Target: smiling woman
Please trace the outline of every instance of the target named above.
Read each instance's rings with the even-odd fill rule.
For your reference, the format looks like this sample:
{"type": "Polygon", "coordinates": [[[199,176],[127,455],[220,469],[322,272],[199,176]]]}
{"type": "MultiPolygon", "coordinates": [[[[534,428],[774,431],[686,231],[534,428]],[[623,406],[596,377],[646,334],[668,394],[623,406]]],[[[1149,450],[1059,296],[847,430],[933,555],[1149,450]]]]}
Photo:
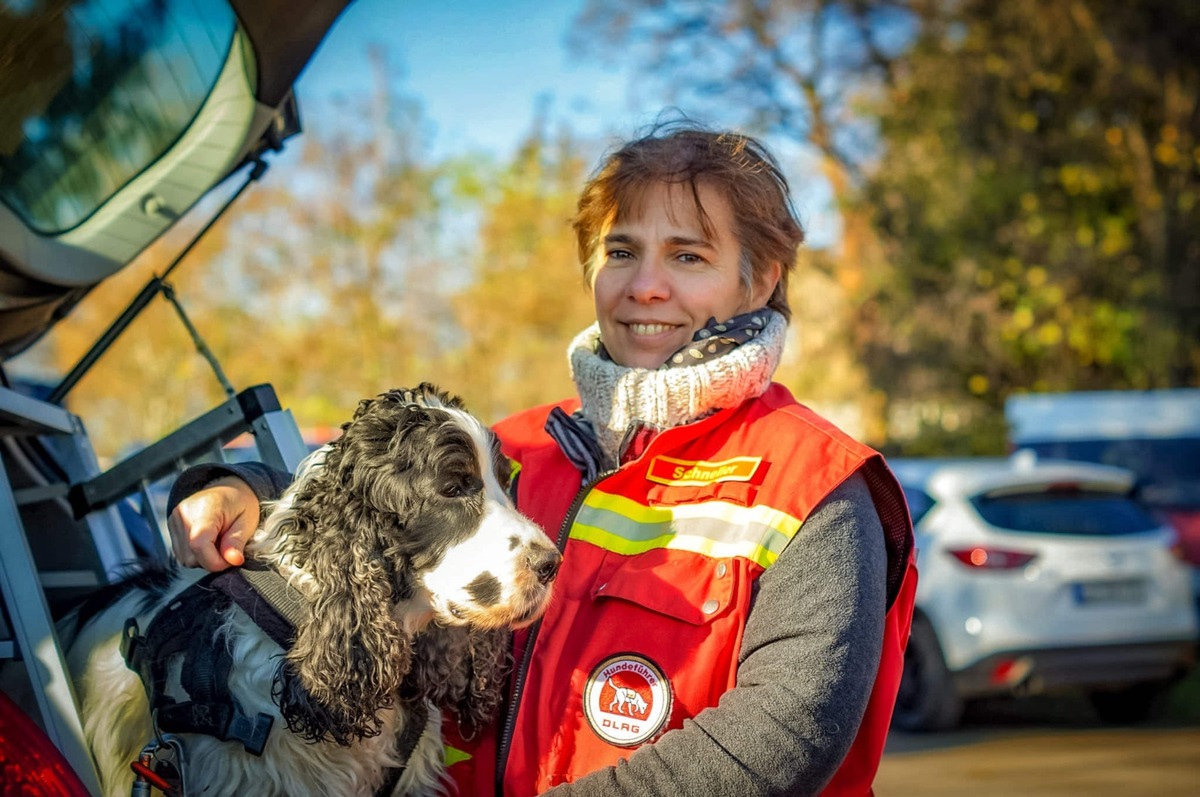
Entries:
{"type": "MultiPolygon", "coordinates": [[[[511,488],[517,508],[544,530],[555,531],[563,555],[557,597],[516,646],[507,721],[451,744],[465,753],[449,770],[461,793],[476,795],[724,795],[821,794],[859,797],[870,792],[899,679],[915,584],[911,529],[899,487],[878,455],[812,413],[772,380],[788,335],[786,282],[803,235],[775,160],[758,142],[739,133],[707,131],[682,120],[627,143],[608,157],[582,191],[575,224],[580,262],[593,289],[597,319],[567,346],[577,397],[521,411],[495,425],[503,453],[516,462],[511,488]]],[[[217,570],[237,560],[241,537],[229,519],[253,510],[252,470],[228,467],[229,483],[193,471],[177,491],[170,524],[176,549],[217,570]]],[[[486,597],[491,586],[482,581],[470,588],[486,597]]]]}
{"type": "Polygon", "coordinates": [[[765,305],[782,272],[778,261],[767,265],[751,284],[743,287],[740,271],[741,256],[730,203],[713,187],[700,183],[694,197],[682,185],[661,183],[648,188],[640,209],[617,218],[603,239],[604,254],[596,256],[600,263],[593,273],[593,288],[602,341],[613,360],[631,367],[658,368],[711,320],[725,320],[765,305]]]}

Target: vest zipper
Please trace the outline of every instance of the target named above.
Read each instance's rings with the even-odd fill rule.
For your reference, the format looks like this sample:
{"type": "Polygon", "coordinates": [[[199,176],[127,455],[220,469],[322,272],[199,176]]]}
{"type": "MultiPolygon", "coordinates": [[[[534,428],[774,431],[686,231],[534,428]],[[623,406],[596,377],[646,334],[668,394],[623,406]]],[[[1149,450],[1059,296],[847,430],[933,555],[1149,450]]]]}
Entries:
{"type": "MultiPolygon", "coordinates": [[[[512,694],[502,733],[498,743],[495,788],[495,797],[503,797],[503,787],[508,755],[524,685],[541,624],[540,618],[530,628],[519,667],[516,671],[512,694]]],[[[568,533],[581,506],[587,495],[600,481],[617,472],[617,469],[610,469],[599,474],[579,490],[561,524],[556,541],[556,545],[560,553],[564,553],[568,533]]]]}

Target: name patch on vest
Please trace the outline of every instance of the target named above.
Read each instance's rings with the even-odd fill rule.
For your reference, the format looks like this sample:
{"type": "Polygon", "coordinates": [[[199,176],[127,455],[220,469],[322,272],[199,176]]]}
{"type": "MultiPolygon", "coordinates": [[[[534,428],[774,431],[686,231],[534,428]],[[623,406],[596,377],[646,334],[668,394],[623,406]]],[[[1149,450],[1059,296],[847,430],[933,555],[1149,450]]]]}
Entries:
{"type": "Polygon", "coordinates": [[[647,658],[633,653],[623,653],[606,658],[592,670],[586,682],[583,704],[587,721],[592,731],[603,740],[616,746],[629,747],[638,745],[654,737],[663,727],[670,715],[672,700],[672,689],[660,668],[647,658]]]}
{"type": "Polygon", "coordinates": [[[664,456],[657,456],[652,461],[647,471],[646,478],[651,481],[672,486],[704,486],[712,483],[729,481],[744,482],[752,478],[762,461],[762,457],[738,457],[718,462],[696,461],[686,461],[664,456]]]}

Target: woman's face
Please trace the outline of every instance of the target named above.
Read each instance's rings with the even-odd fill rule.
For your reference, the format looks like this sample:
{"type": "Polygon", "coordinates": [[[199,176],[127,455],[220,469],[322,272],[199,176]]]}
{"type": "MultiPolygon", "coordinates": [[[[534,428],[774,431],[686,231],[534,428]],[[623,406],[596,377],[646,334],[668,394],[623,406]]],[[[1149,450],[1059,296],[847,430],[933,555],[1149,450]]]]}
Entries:
{"type": "Polygon", "coordinates": [[[688,185],[659,183],[647,189],[638,216],[619,216],[602,238],[603,252],[593,276],[593,294],[602,340],[613,361],[626,367],[658,368],[714,316],[719,322],[766,304],[780,275],[778,263],[748,292],[741,282],[739,273],[740,243],[735,235],[732,211],[722,194],[703,184],[698,185],[699,199],[709,218],[712,234],[705,234],[688,185]]]}

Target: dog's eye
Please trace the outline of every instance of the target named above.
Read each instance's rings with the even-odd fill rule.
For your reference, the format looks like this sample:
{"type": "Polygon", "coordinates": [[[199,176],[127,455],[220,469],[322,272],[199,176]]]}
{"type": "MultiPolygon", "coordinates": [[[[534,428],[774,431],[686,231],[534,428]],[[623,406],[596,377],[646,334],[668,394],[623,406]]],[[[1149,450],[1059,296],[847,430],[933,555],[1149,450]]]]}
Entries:
{"type": "Polygon", "coordinates": [[[442,484],[439,491],[442,496],[449,498],[457,498],[471,495],[478,492],[482,487],[482,482],[477,478],[473,476],[467,476],[461,478],[448,480],[442,484]]]}

